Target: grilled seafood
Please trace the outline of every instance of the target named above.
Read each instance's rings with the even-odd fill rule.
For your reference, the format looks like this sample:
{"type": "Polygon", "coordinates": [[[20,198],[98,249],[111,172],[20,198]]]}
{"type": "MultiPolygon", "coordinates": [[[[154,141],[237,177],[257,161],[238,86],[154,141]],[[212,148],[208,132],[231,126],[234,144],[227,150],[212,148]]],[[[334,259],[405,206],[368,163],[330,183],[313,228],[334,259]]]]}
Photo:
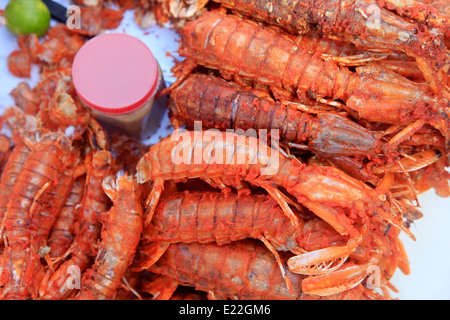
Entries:
{"type": "Polygon", "coordinates": [[[63,256],[69,248],[74,238],[74,226],[77,219],[77,208],[79,208],[83,194],[85,182],[85,175],[77,178],[73,183],[72,188],[63,207],[61,209],[58,217],[54,225],[48,238],[48,242],[47,244],[50,249],[49,255],[53,262],[56,261],[61,260],[63,256]]]}
{"type": "Polygon", "coordinates": [[[443,1],[324,1],[162,0],[143,1],[127,0],[100,1],[76,0],[82,7],[82,30],[72,30],[63,24],[51,27],[41,41],[34,34],[18,36],[18,49],[8,56],[7,65],[13,75],[28,78],[34,64],[41,78],[33,88],[24,80],[10,93],[17,107],[6,109],[0,120],[0,163],[0,298],[7,299],[168,299],[187,298],[236,299],[390,299],[390,280],[397,269],[409,274],[409,262],[399,236],[402,230],[414,239],[409,226],[422,216],[417,195],[433,187],[439,196],[450,196],[448,165],[449,136],[448,87],[448,18],[443,1]],[[170,21],[181,36],[180,54],[187,59],[172,69],[178,81],[160,94],[171,93],[170,116],[175,129],[184,124],[192,131],[180,130],[150,148],[123,135],[108,135],[78,98],[71,82],[71,66],[76,53],[88,37],[118,26],[126,9],[133,9],[141,26],[170,21]],[[196,120],[201,122],[206,131],[196,130],[196,120]],[[230,128],[241,134],[226,133],[230,128]]]}
{"type": "Polygon", "coordinates": [[[67,286],[67,282],[71,277],[71,273],[66,271],[75,266],[82,272],[88,268],[97,254],[95,243],[100,237],[101,227],[101,223],[99,219],[100,214],[108,210],[110,205],[109,200],[102,188],[102,180],[112,174],[112,160],[111,155],[108,151],[100,150],[101,151],[92,152],[87,156],[85,161],[86,167],[86,182],[80,209],[78,223],[79,223],[74,240],[63,257],[71,257],[60,265],[56,271],[48,270],[46,276],[39,287],[41,299],[60,299],[72,297],[76,292],[75,287],[67,286]]]}
{"type": "MultiPolygon", "coordinates": [[[[431,145],[442,150],[446,147],[444,141],[439,133],[423,136],[418,133],[413,134],[408,130],[404,130],[394,135],[390,141],[382,131],[370,131],[336,112],[327,111],[294,103],[284,104],[273,101],[270,97],[259,91],[239,86],[216,77],[199,74],[192,74],[177,87],[170,91],[171,100],[169,104],[171,119],[175,127],[185,125],[190,129],[196,130],[196,120],[205,129],[215,128],[224,131],[230,129],[239,130],[248,132],[252,130],[265,132],[269,135],[272,130],[278,130],[281,142],[292,148],[300,148],[328,158],[338,166],[338,157],[342,157],[343,169],[347,167],[356,159],[378,159],[377,167],[382,166],[380,158],[388,158],[387,161],[397,157],[398,153],[396,149],[401,143],[409,145],[413,143],[431,145]]],[[[441,158],[441,153],[430,149],[422,158],[421,165],[429,165],[441,158]]],[[[407,172],[417,170],[417,162],[407,164],[405,159],[403,166],[407,172]]],[[[379,178],[369,174],[366,178],[360,178],[376,185],[379,178]]],[[[380,169],[377,173],[383,173],[380,169]]]]}
{"type": "Polygon", "coordinates": [[[131,176],[120,175],[116,180],[112,177],[106,177],[102,184],[104,190],[113,202],[113,206],[107,213],[103,213],[101,219],[103,221],[102,232],[102,239],[99,244],[98,253],[94,265],[84,273],[80,292],[75,299],[86,300],[113,299],[121,280],[132,261],[139,242],[143,227],[143,212],[141,204],[139,186],[131,176]]]}
{"type": "MultiPolygon", "coordinates": [[[[244,130],[253,129],[257,131],[263,129],[274,129],[279,130],[281,140],[285,143],[306,143],[309,150],[318,154],[330,156],[344,155],[376,157],[382,148],[381,133],[372,132],[340,115],[332,112],[320,112],[316,115],[301,111],[287,105],[275,102],[269,97],[260,97],[256,90],[247,89],[215,77],[198,74],[190,75],[180,86],[173,89],[170,93],[172,98],[169,106],[172,118],[179,125],[189,125],[190,128],[194,128],[194,121],[200,121],[204,129],[214,128],[224,131],[228,129],[240,129],[244,130]]],[[[314,108],[303,107],[314,112],[314,108]]]]}
{"type": "MultiPolygon", "coordinates": [[[[179,284],[194,287],[198,290],[209,292],[209,298],[218,299],[241,299],[297,300],[318,299],[323,297],[308,294],[301,287],[306,276],[294,274],[286,270],[286,274],[295,289],[291,293],[286,286],[285,282],[274,258],[268,250],[256,242],[246,241],[238,241],[227,245],[219,246],[215,244],[184,243],[172,244],[158,262],[150,268],[151,271],[165,276],[179,284]],[[195,265],[192,261],[196,261],[195,265]]],[[[357,286],[347,291],[322,298],[335,299],[343,299],[348,295],[354,295],[352,299],[363,299],[367,294],[362,286],[357,286]]],[[[156,286],[152,288],[153,292],[158,292],[158,295],[164,295],[166,290],[173,290],[171,286],[156,286]]]]}
{"type": "Polygon", "coordinates": [[[33,237],[32,230],[27,227],[31,222],[30,212],[34,211],[33,207],[39,203],[41,199],[47,196],[57,183],[58,176],[62,172],[72,156],[71,143],[65,135],[56,133],[49,133],[42,136],[41,140],[33,145],[28,142],[28,146],[31,150],[20,172],[12,189],[2,223],[5,248],[1,258],[3,264],[1,279],[1,297],[7,299],[12,297],[22,299],[37,297],[38,282],[42,275],[39,255],[31,250],[30,245],[33,237]]]}
{"type": "MultiPolygon", "coordinates": [[[[269,197],[265,195],[237,195],[226,193],[192,193],[184,192],[171,195],[160,203],[151,223],[144,231],[141,242],[139,267],[147,270],[167,249],[171,243],[184,242],[184,243],[197,242],[204,243],[215,242],[220,245],[247,238],[253,238],[261,240],[274,255],[279,265],[284,278],[289,281],[286,277],[278,251],[290,251],[299,255],[307,252],[330,247],[321,251],[323,255],[334,256],[328,260],[336,260],[335,264],[324,267],[320,262],[320,255],[316,255],[320,263],[313,259],[308,262],[308,270],[302,268],[302,273],[318,274],[323,271],[330,272],[339,268],[351,252],[355,249],[356,245],[347,245],[347,237],[343,237],[321,220],[316,218],[306,221],[299,218],[300,228],[294,228],[279,206],[269,197]]],[[[292,271],[297,272],[301,271],[300,263],[298,258],[298,263],[292,271]]],[[[287,282],[288,289],[292,290],[292,286],[287,282]]]]}
{"type": "Polygon", "coordinates": [[[300,203],[328,223],[341,235],[350,235],[350,240],[343,253],[336,256],[332,248],[325,249],[313,261],[306,255],[305,263],[298,267],[301,272],[320,263],[340,258],[352,252],[361,239],[361,231],[354,225],[355,221],[351,217],[361,219],[365,224],[370,225],[371,212],[376,212],[387,221],[414,238],[410,231],[402,225],[402,218],[398,214],[392,215],[383,190],[392,183],[390,176],[380,183],[380,189],[372,189],[362,183],[331,167],[307,166],[295,159],[290,159],[272,148],[269,159],[263,159],[261,155],[268,155],[267,145],[259,145],[258,150],[245,147],[251,145],[256,146],[257,139],[228,133],[228,139],[222,131],[208,136],[206,132],[185,132],[182,141],[169,137],[154,145],[138,164],[137,179],[141,183],[151,180],[153,184],[153,189],[147,200],[148,207],[146,221],[147,226],[151,220],[166,180],[181,181],[187,179],[199,178],[218,186],[235,186],[242,180],[264,189],[277,201],[296,229],[300,228],[298,218],[289,207],[286,198],[276,187],[282,187],[300,203]],[[173,155],[181,151],[189,157],[185,162],[175,162],[173,155]],[[277,168],[268,174],[267,167],[277,162],[277,168]]]}
{"type": "Polygon", "coordinates": [[[357,67],[355,72],[345,67],[338,66],[335,62],[322,59],[318,53],[312,53],[300,47],[290,37],[251,21],[217,11],[210,11],[193,21],[188,22],[180,31],[181,36],[180,55],[186,58],[183,62],[174,67],[174,71],[178,78],[172,87],[178,86],[197,65],[219,70],[224,77],[233,79],[239,83],[251,83],[268,87],[277,99],[288,100],[299,99],[300,102],[311,103],[310,99],[340,107],[358,119],[362,119],[374,122],[404,124],[412,134],[428,122],[442,132],[446,140],[446,149],[449,141],[448,105],[442,105],[446,101],[435,96],[428,86],[413,82],[386,68],[372,65],[357,67]],[[422,126],[410,123],[415,121],[423,121],[422,126]],[[234,58],[235,54],[242,58],[234,58]],[[342,100],[344,104],[335,101],[342,100]]]}
{"type": "Polygon", "coordinates": [[[258,0],[249,2],[244,0],[213,0],[227,7],[249,16],[284,28],[295,33],[304,33],[316,29],[322,33],[351,42],[361,49],[381,51],[397,51],[404,52],[416,60],[424,76],[435,92],[447,91],[447,98],[449,89],[445,89],[446,79],[447,59],[444,42],[444,36],[449,36],[450,32],[448,19],[442,15],[433,7],[414,0],[402,1],[387,1],[369,0],[347,1],[276,1],[270,2],[258,0]]]}

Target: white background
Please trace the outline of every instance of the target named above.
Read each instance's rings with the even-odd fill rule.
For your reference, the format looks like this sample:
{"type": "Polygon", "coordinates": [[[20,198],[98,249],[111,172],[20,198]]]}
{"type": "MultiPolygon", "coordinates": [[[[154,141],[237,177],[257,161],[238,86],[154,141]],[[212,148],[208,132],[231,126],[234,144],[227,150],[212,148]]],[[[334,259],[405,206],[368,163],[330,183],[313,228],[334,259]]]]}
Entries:
{"type": "MultiPolygon", "coordinates": [[[[424,217],[412,226],[412,231],[418,239],[414,242],[403,234],[402,238],[411,263],[411,275],[405,276],[398,270],[391,281],[400,293],[392,293],[393,298],[423,300],[429,299],[450,300],[450,198],[444,199],[438,198],[432,190],[419,197],[424,217]]],[[[144,41],[151,49],[161,66],[165,79],[169,82],[174,81],[169,69],[173,66],[172,58],[166,55],[167,51],[176,56],[178,45],[177,41],[178,37],[175,32],[155,26],[143,30],[136,26],[133,19],[133,13],[128,11],[121,25],[115,32],[125,32],[133,35],[144,41]]],[[[7,107],[12,105],[13,101],[9,94],[21,79],[12,76],[7,69],[6,59],[10,52],[18,48],[15,37],[9,33],[5,26],[0,23],[0,114],[7,107]]],[[[161,129],[147,142],[152,143],[157,142],[159,138],[164,137],[169,134],[170,130],[167,115],[162,120],[161,129]]],[[[27,80],[33,87],[38,79],[38,70],[36,66],[32,72],[32,78],[27,80]]],[[[4,9],[9,1],[0,0],[0,9],[4,9]]],[[[66,4],[69,2],[59,0],[60,3],[66,4]]]]}

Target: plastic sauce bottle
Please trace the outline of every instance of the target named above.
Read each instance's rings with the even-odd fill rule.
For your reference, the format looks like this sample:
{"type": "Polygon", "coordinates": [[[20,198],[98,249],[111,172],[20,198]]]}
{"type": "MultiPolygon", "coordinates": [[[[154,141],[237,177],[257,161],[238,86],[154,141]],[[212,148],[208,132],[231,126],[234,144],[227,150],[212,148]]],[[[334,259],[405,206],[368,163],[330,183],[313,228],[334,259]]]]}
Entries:
{"type": "Polygon", "coordinates": [[[156,93],[165,87],[162,70],[147,45],[140,40],[130,35],[118,33],[109,33],[97,36],[89,41],[80,49],[75,57],[72,68],[72,77],[75,90],[83,103],[90,108],[98,121],[109,131],[120,131],[134,138],[140,139],[151,130],[150,123],[157,126],[162,115],[163,99],[154,101],[156,93]]]}

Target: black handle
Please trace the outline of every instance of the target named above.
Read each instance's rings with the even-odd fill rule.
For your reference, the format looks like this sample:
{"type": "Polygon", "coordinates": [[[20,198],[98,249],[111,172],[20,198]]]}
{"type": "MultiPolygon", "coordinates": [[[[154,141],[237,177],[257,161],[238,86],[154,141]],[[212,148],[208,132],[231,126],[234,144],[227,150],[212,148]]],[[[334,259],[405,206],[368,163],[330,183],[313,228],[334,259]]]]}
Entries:
{"type": "Polygon", "coordinates": [[[66,23],[67,19],[67,8],[58,3],[55,2],[50,0],[42,0],[42,1],[48,8],[50,12],[52,18],[60,22],[65,23],[66,23]]]}

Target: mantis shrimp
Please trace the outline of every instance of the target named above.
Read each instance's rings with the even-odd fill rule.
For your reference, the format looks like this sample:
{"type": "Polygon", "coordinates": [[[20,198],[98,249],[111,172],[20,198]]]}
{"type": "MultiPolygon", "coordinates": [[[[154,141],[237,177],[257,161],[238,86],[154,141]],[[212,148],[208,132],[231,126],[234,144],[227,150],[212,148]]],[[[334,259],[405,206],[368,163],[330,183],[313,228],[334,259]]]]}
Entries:
{"type": "MultiPolygon", "coordinates": [[[[248,238],[260,239],[274,255],[289,289],[293,289],[286,276],[278,251],[289,251],[299,255],[327,247],[327,249],[321,251],[323,255],[328,255],[332,261],[330,265],[320,261],[321,256],[317,255],[307,262],[312,266],[307,269],[303,268],[291,268],[292,272],[307,274],[319,274],[324,271],[331,272],[339,268],[351,252],[355,250],[360,241],[347,243],[347,237],[342,236],[320,219],[316,218],[307,220],[299,219],[300,225],[299,229],[294,228],[275,201],[266,195],[235,194],[210,192],[206,193],[195,192],[193,193],[185,192],[170,195],[160,203],[151,223],[144,231],[141,243],[139,268],[148,269],[167,249],[171,243],[182,242],[186,243],[197,242],[204,243],[215,242],[220,245],[248,238]]],[[[300,259],[305,259],[306,254],[300,259]]]]}
{"type": "Polygon", "coordinates": [[[74,236],[73,231],[74,233],[73,227],[76,221],[77,209],[80,205],[81,200],[82,200],[85,183],[85,175],[77,178],[74,181],[66,202],[62,208],[58,217],[49,235],[48,241],[47,245],[50,249],[49,255],[52,260],[59,260],[69,248],[73,240],[74,236]]]}
{"type": "Polygon", "coordinates": [[[340,115],[332,112],[319,112],[315,115],[307,113],[315,109],[296,105],[292,107],[274,101],[269,97],[265,96],[261,97],[258,91],[245,88],[219,78],[200,74],[193,74],[171,91],[171,101],[169,105],[171,116],[176,125],[188,125],[193,129],[195,121],[200,121],[204,129],[215,128],[220,130],[233,129],[249,130],[276,129],[280,131],[280,139],[285,143],[307,143],[308,149],[319,154],[331,156],[342,155],[365,156],[375,157],[382,150],[381,134],[377,132],[372,132],[340,115]],[[294,107],[304,107],[305,113],[294,107]]]}
{"type": "Polygon", "coordinates": [[[80,270],[81,273],[88,268],[96,255],[95,241],[100,238],[101,224],[99,220],[99,215],[109,209],[110,205],[109,199],[102,189],[102,180],[112,174],[112,160],[110,152],[103,150],[90,152],[85,160],[86,174],[86,181],[80,208],[79,213],[79,223],[76,233],[75,238],[70,247],[62,258],[71,257],[60,265],[56,271],[49,269],[46,274],[40,285],[39,294],[42,299],[59,299],[71,297],[75,294],[76,288],[67,284],[71,277],[71,270],[80,270]]]}
{"type": "Polygon", "coordinates": [[[181,36],[180,55],[187,58],[173,70],[179,77],[172,87],[177,87],[198,64],[210,68],[220,70],[223,76],[245,84],[247,82],[268,86],[278,99],[291,101],[295,98],[308,103],[309,99],[330,104],[343,109],[358,119],[365,119],[369,121],[392,124],[402,124],[406,125],[402,137],[411,135],[428,123],[440,131],[446,139],[446,150],[449,139],[448,106],[440,106],[442,101],[430,90],[429,86],[413,82],[386,68],[370,66],[357,67],[355,72],[345,67],[341,67],[332,61],[323,59],[318,55],[302,48],[293,41],[291,36],[286,36],[272,29],[259,25],[252,21],[218,11],[208,11],[195,20],[188,22],[180,31],[181,36]],[[236,54],[243,58],[236,59],[236,54]],[[344,104],[335,101],[342,100],[344,104]]]}
{"type": "MultiPolygon", "coordinates": [[[[332,167],[307,166],[294,158],[289,158],[278,151],[260,143],[257,149],[249,150],[248,145],[257,145],[258,139],[251,137],[241,136],[231,133],[215,132],[208,135],[208,132],[192,132],[186,131],[177,138],[168,137],[151,147],[149,152],[139,161],[137,168],[137,179],[140,184],[152,180],[153,188],[147,200],[146,226],[150,223],[163,189],[165,180],[182,181],[186,179],[200,178],[218,187],[238,186],[242,179],[256,187],[260,187],[266,190],[280,206],[295,228],[299,229],[300,222],[287,203],[296,204],[277,188],[282,187],[300,203],[332,226],[339,234],[351,236],[349,241],[356,241],[362,234],[353,224],[352,215],[370,225],[371,212],[376,212],[390,223],[414,237],[402,224],[398,216],[392,216],[384,193],[391,180],[387,179],[381,182],[378,189],[373,189],[355,179],[332,167]],[[186,157],[184,162],[174,157],[181,149],[186,157]],[[271,156],[263,160],[263,154],[271,156]]],[[[320,262],[315,260],[314,264],[331,260],[333,255],[325,250],[320,262]]],[[[306,263],[300,267],[306,269],[314,263],[306,263]]],[[[351,243],[347,248],[351,253],[353,247],[351,243]]]]}
{"type": "Polygon", "coordinates": [[[280,103],[275,101],[266,93],[240,86],[234,83],[212,76],[200,74],[191,74],[181,84],[170,92],[171,98],[169,105],[172,121],[176,127],[180,125],[188,125],[190,129],[195,127],[195,121],[201,121],[202,126],[222,130],[274,129],[279,130],[281,140],[289,146],[298,147],[309,150],[323,156],[346,156],[376,158],[384,151],[392,151],[404,139],[403,143],[425,144],[442,149],[446,146],[438,133],[433,140],[434,136],[415,134],[407,139],[400,134],[395,136],[392,141],[382,142],[382,132],[370,131],[336,112],[316,109],[312,107],[294,103],[280,103]],[[299,146],[302,142],[308,144],[299,146]]]}
{"type": "Polygon", "coordinates": [[[146,285],[147,289],[157,295],[166,296],[166,291],[175,291],[177,284],[195,287],[194,289],[209,292],[208,297],[214,299],[237,299],[244,300],[248,299],[255,300],[263,299],[276,300],[306,300],[329,299],[369,299],[371,295],[370,290],[358,284],[346,291],[322,296],[311,294],[304,287],[305,276],[292,273],[286,270],[286,274],[293,286],[293,291],[289,291],[275,260],[271,253],[260,244],[249,240],[244,240],[221,246],[212,243],[208,244],[192,243],[188,244],[178,243],[170,245],[166,252],[156,264],[151,267],[150,271],[165,276],[167,280],[162,282],[156,282],[146,285]]]}
{"type": "Polygon", "coordinates": [[[429,5],[413,0],[402,1],[390,0],[368,0],[348,1],[344,0],[310,1],[280,1],[214,0],[226,7],[248,16],[286,29],[295,33],[305,33],[316,30],[323,34],[353,43],[357,47],[366,50],[404,52],[415,59],[425,78],[436,93],[445,91],[448,99],[448,90],[445,86],[446,80],[447,57],[445,47],[445,37],[450,37],[450,30],[448,18],[439,14],[438,10],[429,5]]]}
{"type": "Polygon", "coordinates": [[[102,232],[102,239],[99,244],[98,253],[94,264],[91,269],[87,270],[83,276],[81,289],[76,298],[80,300],[87,299],[113,299],[115,295],[120,282],[128,267],[132,262],[137,247],[140,239],[143,227],[143,210],[141,204],[139,186],[131,176],[122,175],[115,179],[112,177],[106,177],[102,183],[103,189],[113,202],[113,206],[108,212],[102,213],[101,221],[103,221],[102,232]]]}
{"type": "Polygon", "coordinates": [[[57,133],[48,133],[43,135],[37,143],[27,145],[31,150],[13,186],[3,221],[5,249],[0,259],[2,266],[1,283],[2,289],[0,296],[4,298],[13,297],[23,299],[31,297],[36,299],[39,280],[42,278],[43,272],[40,262],[40,256],[31,249],[32,232],[27,227],[31,221],[30,213],[38,201],[47,195],[57,182],[60,173],[65,169],[66,163],[70,163],[69,159],[73,157],[70,140],[63,134],[57,133]]]}

